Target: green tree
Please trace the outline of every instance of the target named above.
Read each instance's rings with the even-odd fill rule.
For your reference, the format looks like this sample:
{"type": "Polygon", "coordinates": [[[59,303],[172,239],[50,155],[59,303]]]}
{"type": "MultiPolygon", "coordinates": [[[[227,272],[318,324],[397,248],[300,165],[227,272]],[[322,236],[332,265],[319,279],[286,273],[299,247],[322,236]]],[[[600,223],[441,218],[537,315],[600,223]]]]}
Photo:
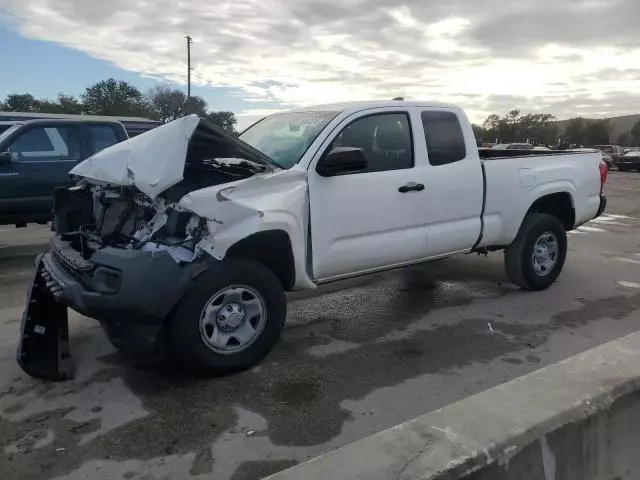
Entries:
{"type": "Polygon", "coordinates": [[[35,105],[35,111],[43,113],[50,113],[57,114],[55,113],[70,114],[82,114],[82,105],[75,97],[61,93],[59,93],[58,96],[57,101],[51,101],[46,99],[36,100],[35,105]]]}
{"type": "Polygon", "coordinates": [[[610,128],[608,120],[591,120],[586,123],[584,134],[585,136],[585,145],[601,145],[610,143],[610,128]]]}
{"type": "Polygon", "coordinates": [[[483,143],[490,142],[494,139],[490,138],[488,130],[482,126],[477,124],[472,124],[472,129],[477,142],[479,147],[483,143]]]}
{"type": "Polygon", "coordinates": [[[585,146],[601,145],[610,143],[611,132],[608,120],[587,120],[578,116],[578,118],[570,119],[564,135],[569,139],[570,144],[585,146]]]}
{"type": "Polygon", "coordinates": [[[22,112],[36,112],[37,102],[33,95],[29,94],[10,94],[6,96],[5,101],[2,106],[3,110],[7,111],[22,112]]]}
{"type": "Polygon", "coordinates": [[[622,146],[630,146],[632,142],[632,137],[630,132],[628,132],[620,135],[616,140],[616,144],[622,146]]]}
{"type": "Polygon", "coordinates": [[[81,102],[75,97],[71,95],[67,95],[62,92],[58,94],[58,104],[61,106],[63,113],[72,114],[79,114],[83,113],[83,106],[81,102]]]}
{"type": "Polygon", "coordinates": [[[63,108],[58,102],[45,99],[41,99],[36,101],[35,110],[40,113],[50,113],[55,114],[60,113],[64,113],[63,108]]]}
{"type": "Polygon", "coordinates": [[[570,144],[580,145],[584,145],[588,142],[585,142],[585,129],[586,123],[585,119],[579,117],[569,120],[569,121],[565,131],[565,135],[568,139],[570,144]]]}
{"type": "Polygon", "coordinates": [[[163,122],[171,121],[189,114],[196,114],[203,117],[207,115],[207,104],[205,100],[200,97],[194,96],[188,101],[185,93],[178,89],[174,89],[166,85],[160,85],[149,91],[146,96],[147,101],[151,108],[153,117],[163,122]]]}
{"type": "Polygon", "coordinates": [[[547,113],[521,114],[520,110],[515,109],[510,111],[504,116],[500,116],[496,114],[489,115],[483,123],[482,127],[477,126],[477,131],[482,133],[485,140],[489,140],[506,139],[511,142],[523,142],[529,139],[539,139],[545,144],[550,144],[555,143],[558,133],[555,116],[547,113]]]}
{"type": "Polygon", "coordinates": [[[633,146],[635,147],[640,146],[640,121],[639,121],[635,123],[630,132],[630,142],[629,146],[633,146]]]}
{"type": "Polygon", "coordinates": [[[150,90],[147,94],[147,100],[153,113],[153,118],[165,122],[171,121],[184,116],[184,109],[186,101],[186,94],[180,90],[172,89],[166,85],[160,85],[150,90]]]}
{"type": "Polygon", "coordinates": [[[237,120],[233,112],[225,111],[212,112],[205,115],[208,120],[217,125],[232,133],[236,134],[235,125],[237,124],[237,120]]]}
{"type": "Polygon", "coordinates": [[[148,116],[151,110],[149,106],[145,101],[140,91],[134,86],[124,81],[120,81],[110,78],[111,79],[101,81],[87,88],[81,96],[85,112],[84,113],[98,115],[129,116],[148,116]]]}
{"type": "Polygon", "coordinates": [[[198,115],[202,117],[207,117],[207,102],[200,97],[196,96],[192,96],[186,104],[185,109],[186,114],[191,115],[189,114],[194,114],[198,115]]]}

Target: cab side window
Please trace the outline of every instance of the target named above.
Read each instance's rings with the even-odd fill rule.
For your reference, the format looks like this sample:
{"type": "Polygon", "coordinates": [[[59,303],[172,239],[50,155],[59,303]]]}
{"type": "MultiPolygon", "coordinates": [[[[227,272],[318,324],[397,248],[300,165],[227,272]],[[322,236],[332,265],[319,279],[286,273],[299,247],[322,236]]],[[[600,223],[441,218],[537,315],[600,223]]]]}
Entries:
{"type": "Polygon", "coordinates": [[[466,157],[466,146],[462,130],[457,116],[454,112],[436,111],[423,111],[421,115],[425,136],[429,160],[429,163],[434,166],[444,165],[462,160],[466,157]]]}
{"type": "Polygon", "coordinates": [[[16,161],[32,162],[37,161],[75,161],[80,160],[81,154],[79,133],[75,127],[67,126],[53,126],[49,127],[37,127],[30,129],[11,142],[8,149],[16,161]]]}
{"type": "Polygon", "coordinates": [[[412,141],[409,119],[407,113],[387,113],[383,114],[376,114],[355,120],[344,129],[333,142],[330,148],[339,147],[350,147],[359,148],[363,150],[367,159],[368,165],[367,169],[358,173],[363,173],[412,168],[414,164],[412,141]]]}

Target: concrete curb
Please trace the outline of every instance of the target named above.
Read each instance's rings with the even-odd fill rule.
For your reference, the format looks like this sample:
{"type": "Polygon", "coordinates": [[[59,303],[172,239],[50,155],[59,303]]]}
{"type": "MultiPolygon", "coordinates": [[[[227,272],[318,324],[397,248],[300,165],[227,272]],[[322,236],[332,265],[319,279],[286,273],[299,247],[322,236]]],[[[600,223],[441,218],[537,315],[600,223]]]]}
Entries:
{"type": "MultiPolygon", "coordinates": [[[[589,471],[573,477],[556,476],[556,471],[568,471],[562,456],[589,463],[595,447],[597,457],[605,460],[611,455],[612,443],[620,450],[621,441],[603,440],[602,435],[640,435],[640,420],[636,420],[640,404],[640,396],[636,394],[640,389],[640,332],[636,332],[499,386],[368,437],[289,469],[268,477],[269,480],[382,480],[443,479],[463,478],[473,473],[474,478],[542,478],[549,479],[572,478],[615,478],[611,476],[589,477],[589,471]],[[616,409],[616,420],[612,420],[609,410],[614,403],[630,393],[633,404],[624,403],[624,414],[631,417],[620,422],[621,414],[616,409]],[[527,477],[522,471],[521,462],[541,475],[527,477]],[[564,452],[570,445],[590,451],[564,452]],[[490,467],[493,473],[487,476],[482,473],[490,467]],[[587,460],[580,459],[587,454],[587,460]]],[[[640,478],[640,458],[630,467],[636,460],[634,440],[625,439],[630,455],[616,451],[617,462],[626,464],[627,473],[636,468],[634,476],[623,475],[619,478],[640,478]]],[[[598,475],[618,469],[616,465],[605,468],[597,464],[598,475]]]]}

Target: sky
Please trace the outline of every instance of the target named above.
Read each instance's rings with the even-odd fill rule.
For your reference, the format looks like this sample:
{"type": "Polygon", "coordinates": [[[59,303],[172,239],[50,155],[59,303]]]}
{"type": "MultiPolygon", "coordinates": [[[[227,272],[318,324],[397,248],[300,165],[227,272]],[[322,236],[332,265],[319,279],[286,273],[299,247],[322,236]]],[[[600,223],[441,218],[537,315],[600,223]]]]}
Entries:
{"type": "Polygon", "coordinates": [[[525,112],[550,112],[562,119],[576,116],[601,117],[640,113],[640,0],[627,0],[307,0],[107,0],[0,0],[0,49],[3,53],[0,98],[9,93],[29,92],[38,97],[54,98],[59,91],[79,95],[88,84],[111,77],[131,82],[143,91],[163,82],[186,88],[186,34],[192,35],[193,93],[204,97],[212,110],[234,110],[242,126],[268,113],[293,107],[352,100],[404,98],[456,103],[465,108],[473,121],[481,121],[490,113],[505,113],[515,107],[525,112]]]}

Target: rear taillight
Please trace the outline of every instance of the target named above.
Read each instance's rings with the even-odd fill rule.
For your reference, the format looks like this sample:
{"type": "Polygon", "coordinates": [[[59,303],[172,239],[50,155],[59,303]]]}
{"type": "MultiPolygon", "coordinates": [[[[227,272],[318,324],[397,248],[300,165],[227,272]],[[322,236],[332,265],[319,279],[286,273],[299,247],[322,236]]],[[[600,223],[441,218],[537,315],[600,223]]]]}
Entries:
{"type": "Polygon", "coordinates": [[[601,160],[599,166],[600,175],[601,187],[600,192],[602,195],[604,186],[607,180],[608,171],[608,167],[605,161],[601,160]]]}

